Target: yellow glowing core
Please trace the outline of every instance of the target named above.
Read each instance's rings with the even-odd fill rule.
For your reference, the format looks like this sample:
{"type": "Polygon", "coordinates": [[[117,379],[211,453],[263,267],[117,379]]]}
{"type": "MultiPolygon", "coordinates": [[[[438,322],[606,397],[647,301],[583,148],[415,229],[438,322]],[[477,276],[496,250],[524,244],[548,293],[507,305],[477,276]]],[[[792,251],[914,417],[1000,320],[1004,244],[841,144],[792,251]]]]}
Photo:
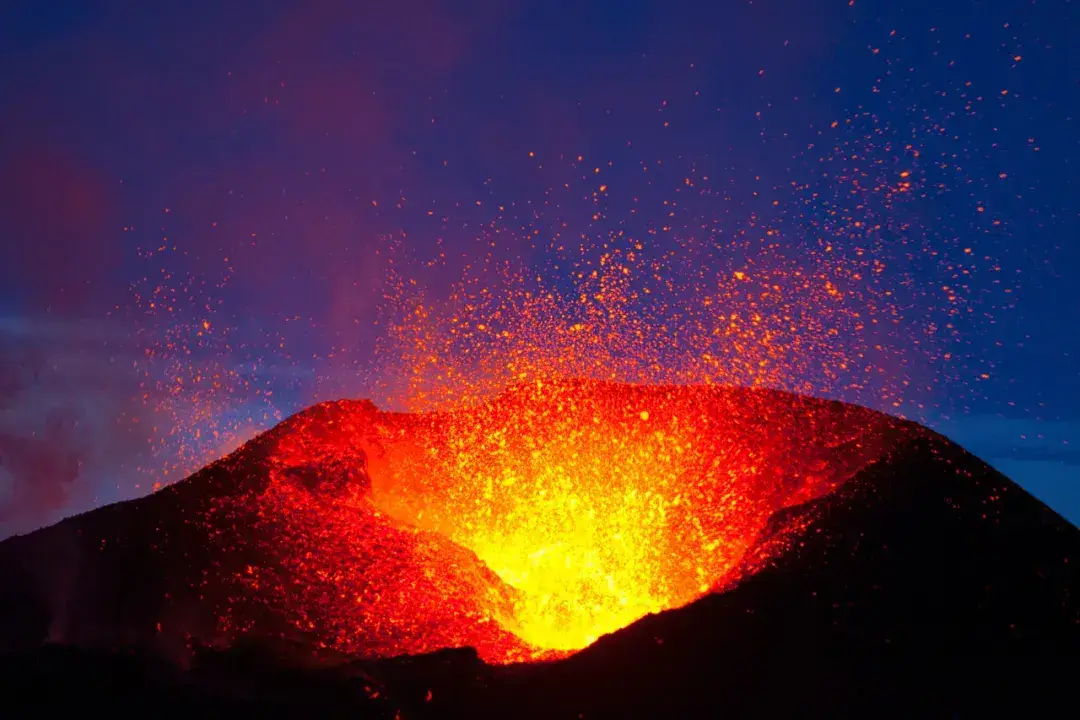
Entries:
{"type": "Polygon", "coordinates": [[[602,407],[567,396],[563,401],[525,402],[482,412],[458,412],[448,431],[432,432],[420,448],[399,446],[375,470],[373,500],[381,510],[407,523],[442,533],[473,552],[506,583],[518,591],[512,617],[493,618],[535,648],[559,651],[578,649],[650,613],[687,604],[717,585],[748,547],[747,526],[759,526],[765,505],[758,509],[735,487],[752,477],[756,468],[738,465],[714,439],[699,443],[711,420],[703,413],[691,418],[672,412],[673,408],[602,407]]]}

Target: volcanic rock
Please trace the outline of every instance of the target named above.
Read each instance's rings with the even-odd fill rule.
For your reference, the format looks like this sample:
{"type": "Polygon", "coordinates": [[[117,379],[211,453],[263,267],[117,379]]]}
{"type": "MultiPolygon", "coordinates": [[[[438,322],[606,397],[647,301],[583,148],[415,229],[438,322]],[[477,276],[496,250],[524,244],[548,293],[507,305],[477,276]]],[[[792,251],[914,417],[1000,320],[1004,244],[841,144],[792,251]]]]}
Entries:
{"type": "MultiPolygon", "coordinates": [[[[72,708],[135,711],[394,717],[685,717],[806,712],[834,715],[974,715],[1068,699],[1064,680],[1080,669],[1080,531],[1004,477],[938,434],[861,408],[756,390],[571,385],[543,388],[540,406],[509,393],[463,419],[487,438],[535,418],[596,426],[632,450],[648,440],[652,475],[677,465],[681,483],[710,483],[719,457],[744,469],[685,511],[682,503],[664,505],[682,525],[720,519],[739,531],[709,535],[730,544],[748,538],[692,601],[651,613],[579,650],[543,654],[519,627],[528,590],[498,574],[469,544],[458,487],[455,424],[441,415],[412,416],[381,413],[369,403],[328,403],[302,412],[191,477],[145,498],[102,508],[0,544],[0,669],[14,715],[72,708]],[[443,500],[427,509],[399,504],[393,488],[422,489],[443,500]],[[428,470],[384,488],[393,469],[418,456],[428,470]],[[660,428],[683,427],[693,425],[669,460],[660,428]]],[[[672,566],[654,572],[673,588],[685,577],[686,556],[664,551],[672,566]]],[[[517,441],[510,437],[494,455],[468,455],[466,461],[487,463],[517,441]]],[[[525,456],[563,446],[552,436],[525,456]]]]}

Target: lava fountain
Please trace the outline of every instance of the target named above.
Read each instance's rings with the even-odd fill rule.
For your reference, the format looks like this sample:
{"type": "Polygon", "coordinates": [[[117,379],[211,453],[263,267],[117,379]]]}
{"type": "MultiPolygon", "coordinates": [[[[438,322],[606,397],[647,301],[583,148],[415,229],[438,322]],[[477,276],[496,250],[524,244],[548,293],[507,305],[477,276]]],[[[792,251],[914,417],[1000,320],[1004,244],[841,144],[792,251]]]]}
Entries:
{"type": "MultiPolygon", "coordinates": [[[[829,493],[888,450],[898,422],[872,411],[768,389],[778,385],[805,392],[806,367],[842,370],[857,353],[838,329],[858,314],[797,272],[735,277],[723,303],[710,294],[679,325],[663,302],[651,312],[643,305],[632,253],[609,252],[567,297],[507,271],[504,292],[463,283],[442,308],[403,295],[390,298],[400,317],[388,326],[393,362],[380,376],[404,379],[407,412],[383,412],[370,403],[345,402],[323,405],[291,418],[266,436],[267,482],[248,498],[256,519],[252,537],[272,561],[246,568],[240,591],[286,613],[291,629],[315,644],[354,656],[381,657],[471,646],[488,662],[526,661],[566,655],[651,613],[679,607],[738,582],[780,552],[795,528],[774,521],[777,512],[829,493]],[[781,275],[789,280],[791,296],[782,295],[781,275]]],[[[232,617],[237,629],[256,628],[261,620],[232,617]]]]}
{"type": "Polygon", "coordinates": [[[268,436],[269,483],[251,498],[278,563],[247,570],[247,589],[288,608],[294,627],[317,638],[321,645],[359,656],[386,656],[473,645],[488,662],[535,660],[568,654],[651,613],[679,607],[740,580],[782,549],[792,528],[768,523],[777,511],[828,493],[882,454],[895,422],[870,411],[773,391],[715,387],[652,386],[570,380],[517,385],[482,404],[432,413],[384,413],[368,403],[331,403],[293,417],[268,436]]]}

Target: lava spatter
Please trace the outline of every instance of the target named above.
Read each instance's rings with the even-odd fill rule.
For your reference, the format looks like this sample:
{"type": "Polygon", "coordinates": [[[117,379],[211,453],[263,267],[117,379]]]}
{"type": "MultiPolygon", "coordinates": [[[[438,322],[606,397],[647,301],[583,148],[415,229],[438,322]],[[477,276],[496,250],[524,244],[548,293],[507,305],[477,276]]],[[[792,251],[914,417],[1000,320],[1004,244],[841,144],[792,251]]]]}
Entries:
{"type": "Polygon", "coordinates": [[[245,591],[283,612],[295,630],[314,637],[320,646],[365,657],[422,653],[449,647],[474,646],[486,661],[499,663],[549,658],[567,654],[650,613],[678,607],[751,574],[763,559],[748,552],[765,544],[780,550],[784,539],[763,536],[769,519],[778,510],[828,493],[882,454],[895,434],[896,421],[870,411],[785,394],[715,387],[644,386],[569,380],[518,385],[483,403],[434,413],[383,413],[367,402],[324,405],[290,419],[270,435],[267,455],[268,483],[248,498],[261,527],[251,536],[267,543],[265,567],[249,567],[239,580],[245,591]]]}

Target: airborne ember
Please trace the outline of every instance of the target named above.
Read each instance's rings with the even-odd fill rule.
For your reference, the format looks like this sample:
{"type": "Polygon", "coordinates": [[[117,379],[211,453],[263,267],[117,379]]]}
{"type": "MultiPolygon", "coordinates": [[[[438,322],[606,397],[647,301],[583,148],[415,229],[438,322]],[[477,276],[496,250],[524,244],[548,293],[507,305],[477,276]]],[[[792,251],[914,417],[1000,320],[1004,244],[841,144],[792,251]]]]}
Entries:
{"type": "MultiPolygon", "coordinates": [[[[774,243],[734,243],[742,270],[688,239],[678,250],[656,256],[629,233],[583,239],[566,272],[557,243],[537,268],[491,244],[480,268],[468,266],[450,292],[430,297],[404,245],[391,243],[377,367],[383,412],[370,403],[344,402],[323,405],[284,422],[265,439],[267,483],[244,498],[245,517],[256,517],[254,564],[241,573],[235,593],[265,606],[319,646],[361,657],[384,657],[472,645],[488,662],[515,662],[564,656],[651,613],[677,608],[738,583],[783,549],[792,528],[777,522],[777,512],[828,493],[888,452],[903,423],[873,412],[805,397],[845,390],[873,392],[897,405],[906,385],[903,377],[880,376],[880,365],[896,348],[872,344],[880,306],[862,262],[822,253],[791,254],[774,243]]],[[[260,630],[260,621],[235,612],[222,618],[229,631],[260,630]]]]}
{"type": "MultiPolygon", "coordinates": [[[[902,423],[870,411],[773,391],[738,389],[733,384],[811,390],[815,365],[823,383],[833,383],[857,351],[843,330],[859,315],[822,276],[766,252],[754,277],[741,271],[674,318],[667,300],[677,280],[693,291],[695,284],[642,257],[630,239],[609,246],[566,295],[502,264],[487,283],[470,276],[441,304],[407,293],[417,283],[400,279],[388,302],[383,374],[402,394],[389,401],[413,412],[381,412],[369,403],[343,402],[321,405],[283,423],[267,438],[268,483],[245,500],[267,544],[254,554],[273,561],[246,569],[237,591],[286,613],[293,627],[324,647],[359,656],[390,656],[472,645],[491,663],[564,656],[651,613],[679,607],[739,582],[780,551],[793,528],[769,522],[779,510],[827,494],[885,453],[902,423]]],[[[258,626],[229,616],[238,629],[258,626]]]]}

